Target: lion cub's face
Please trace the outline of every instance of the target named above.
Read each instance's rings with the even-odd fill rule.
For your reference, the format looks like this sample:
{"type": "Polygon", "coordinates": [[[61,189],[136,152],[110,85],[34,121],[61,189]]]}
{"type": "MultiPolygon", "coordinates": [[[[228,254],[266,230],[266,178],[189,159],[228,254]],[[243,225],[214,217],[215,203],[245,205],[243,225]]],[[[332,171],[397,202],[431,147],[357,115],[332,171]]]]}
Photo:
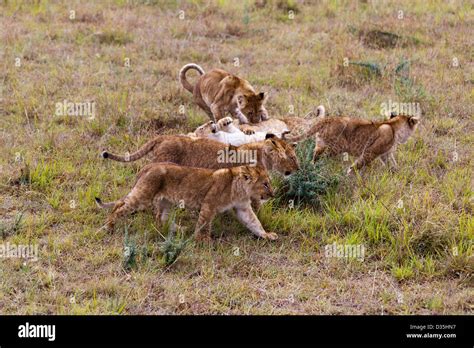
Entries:
{"type": "Polygon", "coordinates": [[[239,107],[241,111],[248,119],[250,123],[258,123],[263,120],[268,119],[268,114],[266,109],[264,105],[266,101],[265,93],[262,92],[257,94],[244,96],[239,97],[238,104],[239,102],[239,107]]]}
{"type": "Polygon", "coordinates": [[[216,122],[210,121],[198,127],[194,132],[195,136],[200,137],[207,137],[209,134],[219,132],[217,131],[222,131],[230,133],[240,130],[233,125],[233,119],[230,117],[224,117],[216,122]]]}
{"type": "Polygon", "coordinates": [[[270,182],[270,179],[267,172],[264,168],[258,167],[244,166],[246,167],[242,167],[241,176],[247,185],[248,185],[251,196],[262,200],[266,200],[275,196],[270,182]]]}
{"type": "Polygon", "coordinates": [[[400,115],[396,116],[392,116],[391,119],[397,118],[401,125],[398,129],[396,133],[396,141],[398,144],[402,144],[406,143],[416,129],[418,125],[419,121],[419,117],[400,115]]]}
{"type": "Polygon", "coordinates": [[[194,132],[197,137],[205,137],[211,133],[215,133],[216,131],[216,124],[212,121],[210,121],[198,127],[194,132]]]}
{"type": "Polygon", "coordinates": [[[298,170],[299,170],[299,163],[295,151],[295,144],[288,143],[284,140],[280,139],[276,136],[272,134],[267,134],[264,146],[264,151],[271,161],[270,165],[271,169],[279,172],[285,175],[289,175],[298,170]]]}

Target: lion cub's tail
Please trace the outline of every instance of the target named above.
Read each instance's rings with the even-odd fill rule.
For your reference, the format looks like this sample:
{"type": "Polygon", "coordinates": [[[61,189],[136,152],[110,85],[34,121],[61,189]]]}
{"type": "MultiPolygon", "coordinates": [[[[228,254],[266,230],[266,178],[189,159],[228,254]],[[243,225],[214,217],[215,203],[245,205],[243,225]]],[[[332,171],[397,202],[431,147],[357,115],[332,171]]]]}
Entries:
{"type": "Polygon", "coordinates": [[[316,115],[317,119],[316,119],[314,124],[309,128],[309,130],[299,135],[291,137],[292,136],[285,136],[285,140],[293,142],[298,142],[306,139],[312,136],[318,132],[319,132],[324,122],[320,121],[325,118],[325,109],[323,105],[321,105],[317,107],[316,112],[311,112],[316,115]]]}
{"type": "Polygon", "coordinates": [[[135,161],[143,157],[154,149],[154,147],[162,141],[162,136],[158,136],[148,142],[144,145],[137,151],[131,154],[128,154],[123,156],[114,154],[104,151],[101,153],[101,157],[105,159],[111,159],[116,161],[125,162],[130,162],[135,161]]]}
{"type": "Polygon", "coordinates": [[[198,65],[193,63],[189,63],[182,67],[179,73],[179,79],[184,88],[190,92],[193,93],[193,86],[187,81],[186,76],[186,72],[191,69],[197,70],[202,76],[205,73],[203,69],[198,65]]]}
{"type": "Polygon", "coordinates": [[[310,118],[315,117],[324,118],[325,116],[325,109],[323,105],[319,105],[317,108],[306,115],[305,114],[304,118],[310,118]]]}
{"type": "Polygon", "coordinates": [[[113,208],[116,204],[116,202],[110,202],[104,203],[100,198],[96,197],[95,196],[95,201],[97,206],[102,209],[108,209],[113,208]]]}

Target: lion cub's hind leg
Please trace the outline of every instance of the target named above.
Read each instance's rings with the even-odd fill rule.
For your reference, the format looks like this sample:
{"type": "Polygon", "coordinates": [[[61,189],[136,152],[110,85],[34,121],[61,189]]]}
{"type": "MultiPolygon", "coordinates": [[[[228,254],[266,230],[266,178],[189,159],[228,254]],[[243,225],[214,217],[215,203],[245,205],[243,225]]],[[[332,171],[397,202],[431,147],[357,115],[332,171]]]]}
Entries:
{"type": "Polygon", "coordinates": [[[388,165],[390,171],[396,171],[398,167],[397,163],[395,159],[393,151],[390,151],[380,156],[379,158],[382,162],[384,165],[388,165]]]}
{"type": "Polygon", "coordinates": [[[116,222],[119,217],[124,213],[121,212],[122,208],[125,204],[124,200],[119,200],[115,205],[112,211],[109,215],[106,221],[106,227],[108,232],[113,232],[115,227],[116,222]]]}
{"type": "Polygon", "coordinates": [[[354,169],[360,169],[370,163],[375,159],[381,155],[379,154],[385,154],[389,152],[392,147],[392,138],[379,136],[368,148],[364,150],[362,154],[358,157],[354,163],[347,171],[348,175],[352,174],[354,169]]]}
{"type": "Polygon", "coordinates": [[[117,202],[113,210],[107,219],[106,225],[109,232],[113,232],[115,225],[117,220],[130,214],[140,209],[138,202],[132,198],[126,197],[125,199],[117,202]]]}
{"type": "Polygon", "coordinates": [[[384,154],[378,157],[378,158],[383,165],[386,166],[388,164],[389,158],[389,154],[387,153],[385,154],[384,154]]]}
{"type": "Polygon", "coordinates": [[[121,218],[131,214],[131,213],[148,209],[152,207],[152,198],[150,195],[150,191],[139,187],[134,187],[131,192],[122,199],[118,201],[109,216],[106,223],[108,231],[113,231],[116,221],[121,218]]]}
{"type": "Polygon", "coordinates": [[[168,223],[169,232],[173,233],[177,231],[177,226],[175,221],[169,221],[170,213],[173,205],[172,202],[158,196],[155,196],[154,203],[153,201],[154,209],[155,219],[157,227],[161,227],[168,223]]]}
{"type": "Polygon", "coordinates": [[[316,134],[316,138],[315,145],[313,155],[313,162],[316,162],[321,155],[323,154],[327,147],[327,146],[321,138],[317,135],[316,134]]]}
{"type": "Polygon", "coordinates": [[[215,119],[210,107],[201,99],[200,98],[196,98],[195,101],[198,106],[205,111],[209,118],[215,122],[216,122],[216,119],[215,119]]]}
{"type": "Polygon", "coordinates": [[[392,150],[389,155],[390,161],[391,164],[393,169],[397,169],[398,167],[398,165],[395,158],[394,153],[392,150]]]}
{"type": "Polygon", "coordinates": [[[196,240],[210,241],[211,237],[211,233],[212,221],[215,216],[217,212],[208,204],[204,203],[201,207],[197,223],[195,229],[195,236],[196,240]]]}
{"type": "Polygon", "coordinates": [[[219,91],[216,95],[213,102],[210,106],[210,109],[216,122],[225,117],[226,112],[230,111],[231,113],[234,107],[233,98],[234,96],[235,86],[238,81],[232,76],[228,76],[220,82],[220,87],[219,91]]]}

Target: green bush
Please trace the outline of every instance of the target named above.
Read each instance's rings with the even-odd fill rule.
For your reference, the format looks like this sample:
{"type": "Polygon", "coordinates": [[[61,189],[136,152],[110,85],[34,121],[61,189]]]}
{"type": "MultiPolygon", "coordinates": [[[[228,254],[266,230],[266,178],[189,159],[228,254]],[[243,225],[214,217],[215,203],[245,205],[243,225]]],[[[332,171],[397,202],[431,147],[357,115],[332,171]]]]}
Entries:
{"type": "Polygon", "coordinates": [[[329,171],[327,160],[324,159],[318,160],[315,164],[312,160],[313,150],[315,145],[314,140],[308,139],[298,145],[296,151],[300,164],[300,170],[288,177],[284,179],[282,189],[283,194],[281,198],[285,200],[293,200],[297,204],[320,205],[320,197],[330,190],[336,188],[339,182],[339,177],[329,171]]]}
{"type": "Polygon", "coordinates": [[[160,250],[162,253],[162,260],[165,266],[171,266],[178,258],[188,244],[192,239],[192,237],[185,239],[184,234],[179,230],[177,234],[173,228],[176,218],[176,213],[172,212],[169,217],[168,221],[164,224],[163,232],[166,236],[164,242],[162,242],[160,246],[160,250]]]}

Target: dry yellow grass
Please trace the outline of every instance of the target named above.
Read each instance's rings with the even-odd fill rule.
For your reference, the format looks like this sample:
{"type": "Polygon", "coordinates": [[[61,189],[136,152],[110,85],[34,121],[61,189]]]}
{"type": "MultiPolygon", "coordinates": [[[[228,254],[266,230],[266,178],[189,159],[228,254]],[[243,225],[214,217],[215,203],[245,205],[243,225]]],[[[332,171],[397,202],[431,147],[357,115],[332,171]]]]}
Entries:
{"type": "MultiPolygon", "coordinates": [[[[199,313],[262,314],[379,314],[472,313],[474,306],[473,273],[473,96],[472,30],[474,22],[472,4],[467,1],[357,1],[274,1],[86,1],[0,1],[0,93],[0,218],[0,244],[39,245],[38,262],[12,258],[0,259],[0,313],[106,314],[199,313]],[[164,240],[149,214],[135,214],[125,243],[123,233],[108,234],[100,230],[106,215],[95,207],[93,197],[116,198],[128,191],[143,161],[128,165],[102,161],[98,155],[103,148],[112,148],[119,152],[132,151],[157,133],[185,133],[206,120],[206,116],[192,101],[191,95],[178,85],[177,74],[182,65],[195,61],[206,69],[221,67],[248,79],[255,86],[271,93],[267,108],[272,116],[303,115],[322,103],[329,114],[379,119],[382,102],[421,103],[422,124],[414,138],[397,150],[399,169],[394,173],[374,162],[359,178],[343,179],[336,190],[323,195],[321,207],[288,209],[286,202],[271,202],[258,213],[264,225],[282,236],[276,243],[256,240],[229,215],[220,216],[214,227],[216,239],[212,246],[189,245],[171,267],[164,267],[159,244],[164,240]],[[364,261],[325,257],[325,245],[333,243],[365,245],[364,261]],[[95,117],[57,116],[56,105],[65,101],[80,103],[95,102],[95,117]],[[124,268],[124,244],[135,251],[135,264],[124,268]],[[374,62],[381,72],[372,74],[370,69],[344,62],[374,62]],[[401,39],[376,35],[377,30],[397,34],[401,39]],[[409,61],[409,69],[395,73],[401,62],[409,61]],[[24,218],[14,224],[21,211],[24,218]]],[[[178,220],[189,235],[196,220],[196,213],[178,212],[178,220]]],[[[331,158],[328,164],[335,175],[341,174],[348,162],[331,158]]]]}

